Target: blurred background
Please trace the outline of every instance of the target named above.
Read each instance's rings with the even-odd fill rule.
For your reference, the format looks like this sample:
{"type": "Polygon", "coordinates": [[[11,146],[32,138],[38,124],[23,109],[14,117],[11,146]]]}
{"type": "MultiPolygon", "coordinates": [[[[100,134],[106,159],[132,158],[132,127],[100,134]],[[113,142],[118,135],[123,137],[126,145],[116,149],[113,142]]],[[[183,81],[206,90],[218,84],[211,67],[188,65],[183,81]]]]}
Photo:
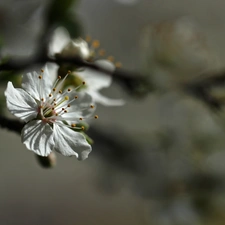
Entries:
{"type": "MultiPolygon", "coordinates": [[[[73,158],[65,158],[57,153],[57,165],[53,168],[48,169],[41,167],[33,153],[27,150],[21,142],[19,134],[0,129],[0,224],[9,225],[13,224],[54,225],[77,224],[85,225],[106,224],[135,225],[139,224],[164,225],[221,225],[225,224],[224,208],[225,204],[225,116],[224,105],[225,87],[221,85],[207,89],[208,93],[219,101],[220,107],[215,109],[210,103],[187,92],[183,88],[186,84],[213,76],[224,71],[225,59],[225,26],[224,1],[216,0],[86,0],[75,1],[66,0],[57,8],[54,0],[0,0],[0,28],[1,62],[8,57],[26,57],[35,56],[40,50],[40,38],[45,44],[45,37],[49,37],[49,31],[61,26],[66,27],[72,37],[84,37],[88,35],[99,40],[107,55],[111,55],[123,64],[123,69],[130,72],[144,75],[150,86],[140,89],[137,82],[129,93],[126,87],[116,82],[109,88],[102,91],[105,95],[126,100],[126,104],[121,107],[106,107],[99,105],[97,109],[99,120],[93,122],[89,134],[94,140],[93,150],[87,160],[81,162],[73,158]],[[70,5],[68,10],[66,4],[70,5]]],[[[4,93],[6,78],[1,80],[1,93],[4,93]]]]}

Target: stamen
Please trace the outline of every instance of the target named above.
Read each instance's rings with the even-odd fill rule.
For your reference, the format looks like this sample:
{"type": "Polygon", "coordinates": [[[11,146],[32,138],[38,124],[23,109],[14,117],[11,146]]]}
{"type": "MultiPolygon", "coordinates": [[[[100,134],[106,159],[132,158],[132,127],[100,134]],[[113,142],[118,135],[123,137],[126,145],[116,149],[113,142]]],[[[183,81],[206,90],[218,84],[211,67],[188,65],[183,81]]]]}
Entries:
{"type": "Polygon", "coordinates": [[[66,90],[69,92],[72,90],[69,88],[66,90]]]}
{"type": "Polygon", "coordinates": [[[72,105],[68,104],[67,107],[70,107],[72,105]]]}
{"type": "Polygon", "coordinates": [[[62,94],[62,90],[59,90],[59,93],[62,94]]]}
{"type": "Polygon", "coordinates": [[[85,42],[90,42],[91,41],[91,37],[90,36],[86,36],[85,40],[87,41],[85,42]]]}
{"type": "Polygon", "coordinates": [[[94,118],[97,119],[98,119],[98,115],[95,115],[94,118]]]}
{"type": "Polygon", "coordinates": [[[75,99],[79,99],[78,98],[77,94],[76,96],[74,96],[75,99]]]}
{"type": "Polygon", "coordinates": [[[51,89],[53,90],[54,93],[56,90],[56,88],[51,89]]]}
{"type": "Polygon", "coordinates": [[[105,50],[104,49],[100,49],[98,52],[99,56],[104,56],[105,54],[105,50]]]}
{"type": "Polygon", "coordinates": [[[79,118],[79,120],[83,120],[83,118],[79,118]]]}
{"type": "Polygon", "coordinates": [[[90,109],[91,107],[93,110],[94,106],[95,105],[90,105],[90,109]]]}
{"type": "Polygon", "coordinates": [[[71,124],[71,127],[76,127],[76,124],[71,124]]]}
{"type": "Polygon", "coordinates": [[[82,125],[81,128],[84,132],[85,128],[84,125],[83,127],[82,125]]]}
{"type": "Polygon", "coordinates": [[[122,63],[118,62],[116,62],[115,65],[116,68],[121,68],[122,67],[122,63]]]}
{"type": "Polygon", "coordinates": [[[39,79],[43,79],[42,78],[41,74],[40,76],[38,76],[39,79]]]}
{"type": "Polygon", "coordinates": [[[49,94],[49,97],[52,97],[52,94],[49,94]]]}
{"type": "Polygon", "coordinates": [[[114,62],[114,60],[115,60],[113,56],[108,56],[108,58],[107,58],[110,62],[114,62]]]}
{"type": "Polygon", "coordinates": [[[92,47],[94,48],[98,48],[100,46],[100,42],[98,40],[94,40],[92,43],[92,47]]]}
{"type": "Polygon", "coordinates": [[[44,100],[44,98],[41,98],[42,103],[44,100]]]}
{"type": "Polygon", "coordinates": [[[41,69],[41,73],[44,73],[44,71],[45,70],[41,69]]]}

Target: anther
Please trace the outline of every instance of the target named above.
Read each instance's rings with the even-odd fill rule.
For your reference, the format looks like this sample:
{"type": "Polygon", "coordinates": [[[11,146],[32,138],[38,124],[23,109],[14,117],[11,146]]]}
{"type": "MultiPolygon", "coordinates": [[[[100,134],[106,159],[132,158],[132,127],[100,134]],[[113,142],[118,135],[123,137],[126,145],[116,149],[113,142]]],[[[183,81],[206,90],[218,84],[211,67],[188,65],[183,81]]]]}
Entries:
{"type": "Polygon", "coordinates": [[[94,106],[95,105],[90,105],[90,109],[91,107],[93,110],[94,106]]]}
{"type": "Polygon", "coordinates": [[[69,111],[65,110],[64,109],[64,113],[67,113],[69,111]]]}
{"type": "Polygon", "coordinates": [[[53,88],[53,92],[57,91],[56,90],[56,88],[53,88]]]}
{"type": "Polygon", "coordinates": [[[65,100],[69,100],[69,96],[65,96],[64,98],[65,100]]]}
{"type": "Polygon", "coordinates": [[[55,109],[53,106],[52,108],[53,112],[55,109]]]}
{"type": "Polygon", "coordinates": [[[58,116],[58,113],[55,113],[55,116],[58,116]]]}
{"type": "Polygon", "coordinates": [[[76,127],[76,124],[71,124],[71,127],[76,127]]]}
{"type": "Polygon", "coordinates": [[[73,98],[78,99],[78,96],[77,95],[73,98]]]}
{"type": "Polygon", "coordinates": [[[67,107],[70,107],[70,104],[68,104],[67,107]]]}
{"type": "Polygon", "coordinates": [[[86,36],[85,40],[87,41],[85,42],[90,42],[91,41],[91,37],[90,36],[86,36]]]}
{"type": "Polygon", "coordinates": [[[83,118],[79,118],[79,120],[83,120],[83,118]]]}
{"type": "Polygon", "coordinates": [[[42,68],[41,70],[42,74],[44,71],[42,68]]]}
{"type": "Polygon", "coordinates": [[[69,88],[66,90],[69,92],[72,90],[69,88]]]}
{"type": "Polygon", "coordinates": [[[114,62],[114,57],[113,56],[109,56],[107,59],[111,62],[114,62]]]}
{"type": "Polygon", "coordinates": [[[100,49],[98,52],[98,53],[100,56],[104,56],[105,54],[105,50],[104,49],[100,49]]]}
{"type": "Polygon", "coordinates": [[[84,132],[85,128],[84,125],[83,127],[82,125],[81,128],[84,132]]]}
{"type": "Polygon", "coordinates": [[[61,76],[58,76],[58,79],[61,79],[61,76]]]}
{"type": "Polygon", "coordinates": [[[42,103],[44,100],[44,98],[41,98],[42,103]]]}
{"type": "Polygon", "coordinates": [[[66,109],[62,108],[62,112],[63,111],[66,109]]]}
{"type": "Polygon", "coordinates": [[[69,69],[67,73],[70,74],[71,72],[69,69]]]}
{"type": "Polygon", "coordinates": [[[37,77],[40,79],[42,79],[42,76],[37,77]]]}
{"type": "Polygon", "coordinates": [[[49,94],[49,97],[52,97],[52,94],[49,94]]]}
{"type": "Polygon", "coordinates": [[[62,94],[62,90],[60,90],[59,93],[62,94]]]}
{"type": "Polygon", "coordinates": [[[58,104],[54,103],[54,107],[55,106],[58,104]]]}
{"type": "Polygon", "coordinates": [[[116,68],[121,68],[122,66],[123,65],[119,62],[116,62],[115,65],[116,68]]]}
{"type": "Polygon", "coordinates": [[[87,83],[84,81],[81,83],[84,85],[87,83]]]}
{"type": "Polygon", "coordinates": [[[55,97],[53,100],[54,101],[56,101],[55,97]]]}
{"type": "Polygon", "coordinates": [[[100,42],[98,40],[94,40],[92,43],[92,47],[94,48],[98,48],[100,46],[100,42]]]}
{"type": "Polygon", "coordinates": [[[95,115],[94,118],[97,119],[98,119],[98,115],[95,115]]]}

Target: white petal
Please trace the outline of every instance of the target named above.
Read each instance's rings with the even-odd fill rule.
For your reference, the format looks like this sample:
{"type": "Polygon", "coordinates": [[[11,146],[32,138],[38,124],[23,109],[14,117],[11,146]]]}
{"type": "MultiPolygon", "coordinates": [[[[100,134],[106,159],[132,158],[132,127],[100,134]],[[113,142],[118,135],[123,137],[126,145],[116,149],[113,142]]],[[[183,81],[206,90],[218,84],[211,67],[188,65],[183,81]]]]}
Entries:
{"type": "MultiPolygon", "coordinates": [[[[71,123],[75,123],[80,120],[79,119],[80,117],[85,118],[86,118],[93,114],[95,110],[96,106],[94,109],[90,107],[92,106],[90,105],[94,105],[93,99],[92,96],[84,92],[80,92],[79,94],[78,92],[78,98],[76,99],[71,103],[69,108],[67,108],[67,111],[69,111],[61,116],[67,121],[68,119],[68,123],[73,122],[71,123]]],[[[75,94],[72,94],[70,99],[73,99],[74,95],[75,94]]]]}
{"type": "Polygon", "coordinates": [[[10,82],[8,82],[7,88],[5,92],[7,106],[9,110],[12,114],[25,121],[26,122],[36,117],[38,112],[38,106],[35,100],[27,93],[22,89],[18,88],[14,88],[13,84],[10,82]]]}
{"type": "MultiPolygon", "coordinates": [[[[106,74],[102,72],[92,70],[88,68],[85,68],[84,71],[74,73],[76,76],[76,74],[83,79],[86,83],[88,90],[97,90],[108,87],[111,85],[112,81],[112,76],[106,74]]],[[[115,69],[115,66],[110,62],[106,60],[99,60],[94,63],[99,66],[100,66],[105,69],[107,69],[113,73],[115,69]]]]}
{"type": "Polygon", "coordinates": [[[22,131],[22,135],[21,137],[22,143],[24,143],[29,150],[33,151],[37,154],[43,156],[48,156],[52,150],[54,145],[53,136],[53,130],[50,126],[49,124],[45,123],[40,120],[34,120],[25,125],[22,131]]]}
{"type": "Polygon", "coordinates": [[[48,70],[47,66],[46,67],[45,65],[44,72],[42,75],[42,79],[38,79],[39,75],[41,75],[41,70],[39,74],[36,72],[28,73],[24,75],[23,76],[22,81],[22,85],[23,89],[27,91],[32,97],[38,100],[42,99],[40,98],[44,98],[44,99],[50,94],[53,83],[49,73],[48,70]]]}
{"type": "Polygon", "coordinates": [[[102,94],[96,91],[88,91],[88,92],[93,98],[94,102],[99,103],[105,106],[121,106],[125,104],[125,101],[121,99],[111,99],[102,95],[102,94]]]}
{"type": "Polygon", "coordinates": [[[73,130],[65,126],[57,124],[54,124],[54,133],[55,147],[54,149],[58,152],[66,156],[71,156],[75,155],[78,159],[79,160],[83,160],[87,158],[89,153],[91,152],[91,147],[87,142],[85,138],[81,133],[73,131],[73,130]]]}
{"type": "Polygon", "coordinates": [[[61,27],[60,27],[58,28],[54,31],[54,32],[50,45],[49,50],[49,54],[51,55],[55,55],[53,54],[61,52],[64,47],[68,44],[71,39],[70,40],[70,36],[68,32],[65,28],[61,27]]]}

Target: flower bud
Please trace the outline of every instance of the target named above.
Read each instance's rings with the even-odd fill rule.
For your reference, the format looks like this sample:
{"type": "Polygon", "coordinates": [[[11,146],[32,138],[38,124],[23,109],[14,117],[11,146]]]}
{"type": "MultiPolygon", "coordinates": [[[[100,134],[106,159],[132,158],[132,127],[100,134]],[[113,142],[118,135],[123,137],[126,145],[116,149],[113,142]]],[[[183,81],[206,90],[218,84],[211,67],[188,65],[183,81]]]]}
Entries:
{"type": "Polygon", "coordinates": [[[40,156],[41,155],[36,155],[38,160],[38,161],[42,167],[47,168],[51,168],[55,166],[56,164],[56,159],[57,159],[55,154],[56,153],[52,152],[46,157],[40,156]]]}
{"type": "Polygon", "coordinates": [[[65,57],[79,57],[83,59],[84,60],[88,60],[90,58],[91,54],[91,52],[87,43],[87,42],[80,38],[76,38],[78,39],[72,40],[61,50],[60,56],[65,57]]]}

